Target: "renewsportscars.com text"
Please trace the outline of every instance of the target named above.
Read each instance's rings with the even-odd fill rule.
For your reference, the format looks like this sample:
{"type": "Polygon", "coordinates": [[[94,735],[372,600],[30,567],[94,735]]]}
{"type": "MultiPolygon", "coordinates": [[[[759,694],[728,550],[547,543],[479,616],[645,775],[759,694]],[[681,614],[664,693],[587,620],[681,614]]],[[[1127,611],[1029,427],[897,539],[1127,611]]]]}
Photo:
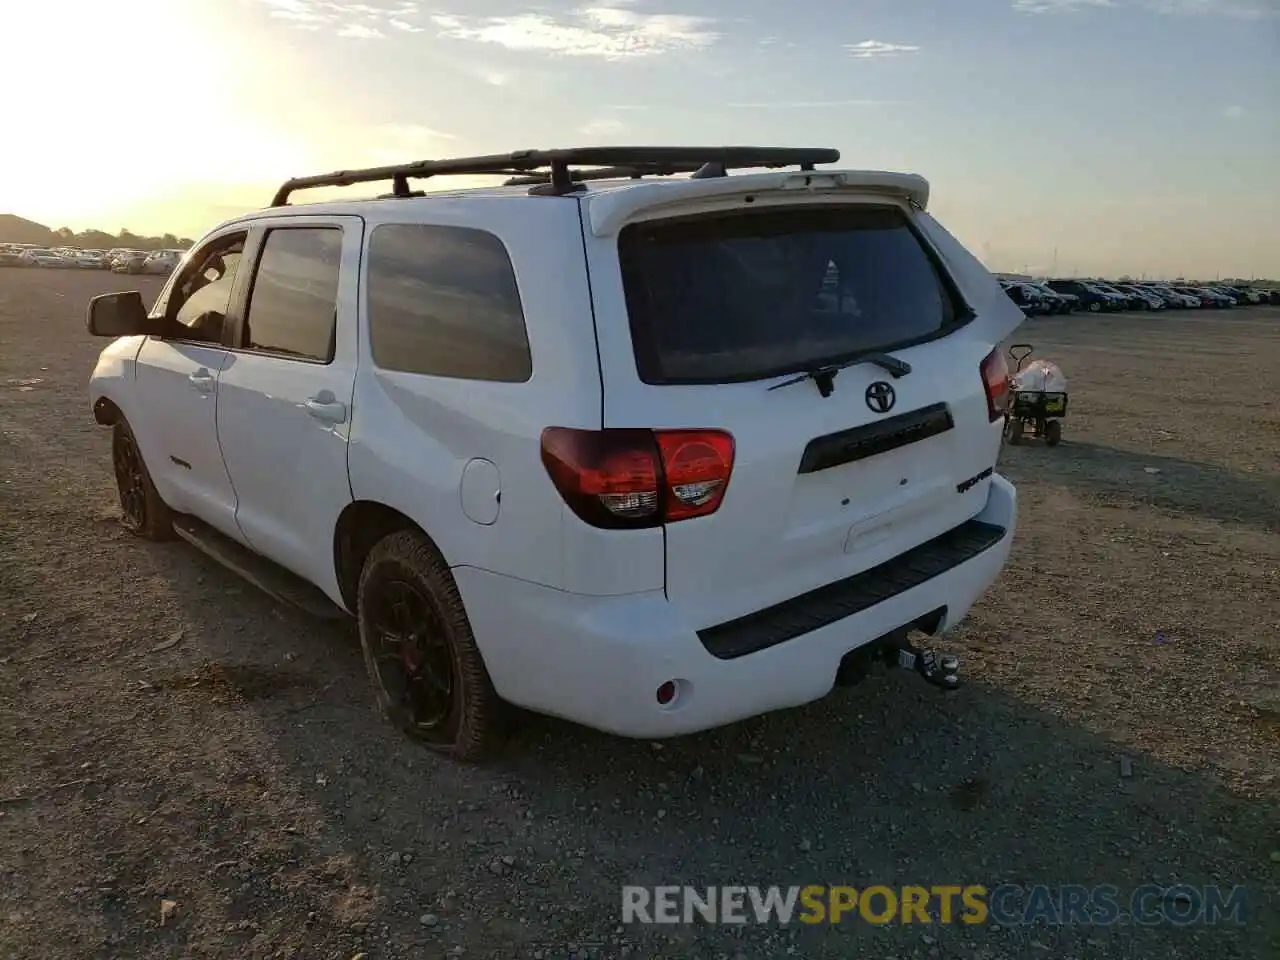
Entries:
{"type": "Polygon", "coordinates": [[[872,924],[972,924],[997,923],[1004,926],[1043,924],[1111,925],[1121,923],[1144,925],[1243,924],[1247,918],[1246,888],[1190,885],[1163,886],[1151,884],[1124,891],[1112,885],[1091,886],[1005,885],[990,888],[983,885],[885,886],[727,886],[699,888],[674,886],[647,887],[627,886],[622,888],[622,922],[643,924],[720,923],[833,924],[855,919],[872,924]]]}

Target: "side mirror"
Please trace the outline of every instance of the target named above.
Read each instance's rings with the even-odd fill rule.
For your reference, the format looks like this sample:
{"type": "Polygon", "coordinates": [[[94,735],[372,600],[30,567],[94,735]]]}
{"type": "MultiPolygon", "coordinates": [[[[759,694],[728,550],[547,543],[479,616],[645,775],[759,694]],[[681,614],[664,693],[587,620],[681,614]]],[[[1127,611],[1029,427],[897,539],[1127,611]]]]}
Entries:
{"type": "Polygon", "coordinates": [[[152,333],[156,323],[149,319],[140,293],[135,291],[96,296],[90,301],[87,320],[88,330],[92,336],[117,337],[152,333]]]}

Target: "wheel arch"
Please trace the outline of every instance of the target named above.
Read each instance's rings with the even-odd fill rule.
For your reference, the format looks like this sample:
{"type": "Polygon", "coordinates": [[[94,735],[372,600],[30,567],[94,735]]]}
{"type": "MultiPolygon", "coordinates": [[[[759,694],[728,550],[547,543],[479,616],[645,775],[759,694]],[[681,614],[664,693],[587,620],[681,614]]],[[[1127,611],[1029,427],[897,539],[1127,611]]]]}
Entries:
{"type": "Polygon", "coordinates": [[[357,608],[357,588],[363,563],[375,544],[390,534],[404,530],[412,530],[422,535],[443,559],[444,555],[435,539],[417,522],[406,514],[382,502],[371,500],[354,500],[343,509],[335,525],[333,544],[336,578],[343,602],[350,612],[355,613],[357,608]]]}
{"type": "Polygon", "coordinates": [[[123,410],[110,398],[106,396],[99,396],[93,403],[92,410],[95,422],[103,426],[112,426],[124,418],[123,410]]]}

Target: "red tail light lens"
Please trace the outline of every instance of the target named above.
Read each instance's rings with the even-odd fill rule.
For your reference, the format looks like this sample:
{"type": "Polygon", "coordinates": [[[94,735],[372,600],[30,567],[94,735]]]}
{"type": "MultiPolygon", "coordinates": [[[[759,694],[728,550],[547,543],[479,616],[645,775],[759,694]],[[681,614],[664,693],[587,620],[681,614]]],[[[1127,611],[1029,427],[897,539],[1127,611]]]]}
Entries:
{"type": "Polygon", "coordinates": [[[593,526],[615,529],[650,527],[714,513],[722,501],[733,467],[734,443],[728,432],[709,430],[674,430],[612,429],[596,431],[551,427],[542,434],[542,460],[557,490],[577,516],[593,526]]]}
{"type": "Polygon", "coordinates": [[[1008,406],[1010,389],[1010,377],[1006,359],[998,346],[991,351],[981,363],[980,368],[987,400],[989,419],[992,423],[1004,417],[1008,406]]]}
{"type": "Polygon", "coordinates": [[[666,497],[665,521],[669,522],[714,513],[723,498],[732,469],[735,445],[730,434],[714,431],[656,431],[656,437],[662,458],[666,497]]]}

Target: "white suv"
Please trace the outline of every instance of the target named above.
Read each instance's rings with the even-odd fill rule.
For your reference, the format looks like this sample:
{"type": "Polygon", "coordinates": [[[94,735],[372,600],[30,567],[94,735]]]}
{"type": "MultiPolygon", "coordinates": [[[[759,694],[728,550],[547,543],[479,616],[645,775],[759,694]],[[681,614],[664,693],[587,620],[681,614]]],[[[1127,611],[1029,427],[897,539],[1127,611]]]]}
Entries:
{"type": "Polygon", "coordinates": [[[90,379],[93,416],[110,427],[124,523],[143,537],[183,536],[281,597],[355,616],[377,699],[393,723],[441,752],[472,760],[493,743],[506,702],[630,737],[661,739],[820,699],[873,653],[910,658],[909,631],[949,631],[1001,572],[1015,528],[1016,490],[995,471],[1009,381],[998,343],[1024,319],[993,276],[926,212],[928,183],[911,174],[816,169],[839,158],[835,150],[634,147],[539,151],[334,173],[285,183],[271,208],[219,225],[186,256],[148,313],[136,292],[97,297],[89,308],[89,331],[112,338],[90,379]],[[374,199],[289,206],[294,190],[391,180],[394,192],[374,199]],[[423,195],[408,188],[411,178],[482,172],[510,177],[498,187],[423,195]]]}

